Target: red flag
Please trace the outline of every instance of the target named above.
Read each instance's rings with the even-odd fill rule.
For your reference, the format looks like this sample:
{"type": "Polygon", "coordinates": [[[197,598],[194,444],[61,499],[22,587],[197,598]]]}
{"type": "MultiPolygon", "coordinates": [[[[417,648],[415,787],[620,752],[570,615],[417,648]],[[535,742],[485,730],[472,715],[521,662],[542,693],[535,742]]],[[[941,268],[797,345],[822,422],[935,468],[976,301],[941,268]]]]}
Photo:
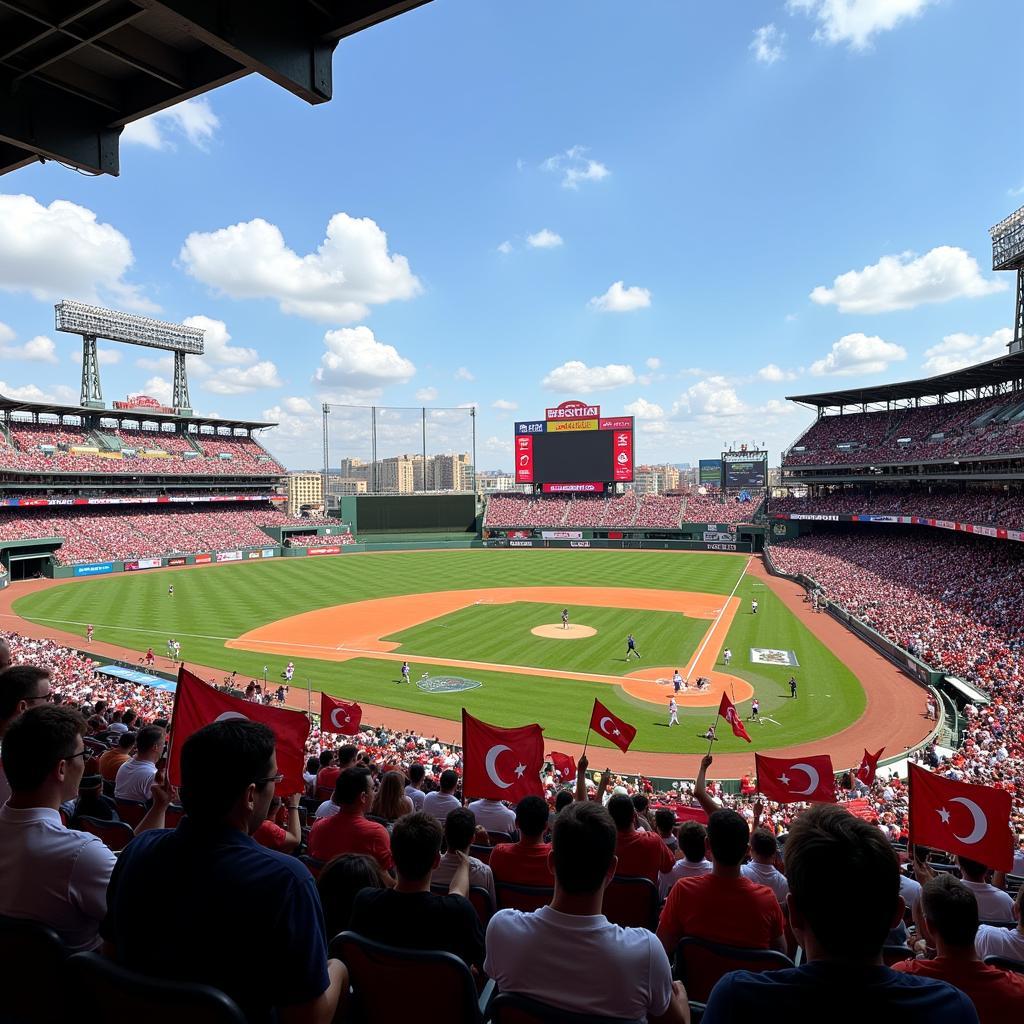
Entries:
{"type": "Polygon", "coordinates": [[[927,846],[969,858],[1001,871],[1011,871],[1013,862],[1013,844],[1009,826],[1011,811],[1011,797],[1007,791],[945,779],[910,762],[909,767],[910,798],[909,802],[910,843],[927,846]]]}
{"type": "Polygon", "coordinates": [[[827,754],[792,758],[775,758],[755,753],[758,791],[768,799],[781,803],[806,802],[835,802],[834,774],[831,759],[827,754]]]}
{"type": "Polygon", "coordinates": [[[590,729],[611,740],[622,752],[626,753],[637,732],[636,728],[630,725],[613,714],[599,701],[595,698],[590,725],[590,729]]]}
{"type": "Polygon", "coordinates": [[[869,787],[873,782],[875,778],[877,768],[877,764],[885,748],[883,747],[873,755],[869,754],[865,748],[860,766],[855,773],[856,778],[869,787]]]}
{"type": "Polygon", "coordinates": [[[513,728],[496,727],[475,719],[463,709],[463,754],[464,764],[463,791],[466,796],[515,802],[528,795],[545,796],[540,776],[544,761],[543,744],[543,732],[539,724],[513,728]]]}
{"type": "Polygon", "coordinates": [[[304,747],[310,728],[309,718],[303,713],[258,704],[225,694],[208,685],[182,666],[179,670],[171,727],[171,746],[168,757],[170,782],[174,785],[181,785],[180,763],[181,749],[188,737],[204,726],[228,718],[241,718],[262,723],[275,733],[278,771],[285,776],[277,791],[284,796],[303,792],[305,787],[302,775],[305,762],[304,747]]]}
{"type": "Polygon", "coordinates": [[[577,774],[577,766],[573,757],[569,755],[553,751],[547,755],[555,770],[559,772],[562,780],[575,779],[577,774]]]}
{"type": "Polygon", "coordinates": [[[718,714],[729,723],[735,736],[743,739],[750,743],[752,741],[739,717],[736,707],[726,694],[723,692],[718,714]]]}
{"type": "Polygon", "coordinates": [[[321,697],[320,726],[321,732],[335,733],[346,735],[356,735],[360,730],[360,726],[362,710],[358,703],[339,700],[322,693],[321,697]]]}

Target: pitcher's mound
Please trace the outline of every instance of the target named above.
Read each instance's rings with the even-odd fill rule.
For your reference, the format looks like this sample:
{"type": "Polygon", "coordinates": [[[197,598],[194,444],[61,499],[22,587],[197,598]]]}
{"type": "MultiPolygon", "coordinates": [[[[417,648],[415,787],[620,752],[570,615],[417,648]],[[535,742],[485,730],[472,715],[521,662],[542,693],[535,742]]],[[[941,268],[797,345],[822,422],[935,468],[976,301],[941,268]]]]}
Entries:
{"type": "Polygon", "coordinates": [[[575,624],[571,624],[565,629],[561,623],[536,626],[530,632],[540,637],[559,639],[578,639],[596,635],[597,630],[592,627],[575,624]]]}

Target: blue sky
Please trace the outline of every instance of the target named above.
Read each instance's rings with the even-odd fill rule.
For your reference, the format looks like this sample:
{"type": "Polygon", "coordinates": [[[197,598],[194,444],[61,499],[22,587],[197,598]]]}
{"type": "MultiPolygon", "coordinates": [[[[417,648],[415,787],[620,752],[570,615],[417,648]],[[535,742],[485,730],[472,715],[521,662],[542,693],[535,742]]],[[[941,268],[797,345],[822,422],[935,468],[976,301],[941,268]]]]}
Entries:
{"type": "MultiPolygon", "coordinates": [[[[89,178],[48,163],[0,178],[0,392],[75,401],[80,371],[73,338],[53,333],[52,302],[67,296],[206,326],[208,356],[189,360],[193,404],[199,412],[280,420],[267,443],[292,468],[320,465],[320,403],[453,406],[477,403],[480,468],[510,467],[512,424],[564,399],[583,398],[639,417],[637,460],[683,462],[716,455],[727,441],[767,442],[774,459],[807,423],[807,414],[782,400],[788,394],[920,376],[1001,354],[1012,322],[1012,276],[991,274],[988,228],[1024,202],[1019,100],[1004,47],[1024,29],[1024,8],[1014,0],[737,0],[726,3],[643,0],[625,8],[608,0],[439,0],[343,42],[334,56],[334,100],[315,109],[254,76],[130,129],[121,145],[121,178],[89,178]]],[[[170,367],[146,350],[110,345],[102,376],[105,398],[167,391],[170,367]]],[[[331,453],[367,455],[366,418],[336,426],[331,453]]],[[[435,417],[437,447],[465,448],[465,414],[435,417]]],[[[404,422],[382,433],[381,447],[407,448],[404,422]]]]}

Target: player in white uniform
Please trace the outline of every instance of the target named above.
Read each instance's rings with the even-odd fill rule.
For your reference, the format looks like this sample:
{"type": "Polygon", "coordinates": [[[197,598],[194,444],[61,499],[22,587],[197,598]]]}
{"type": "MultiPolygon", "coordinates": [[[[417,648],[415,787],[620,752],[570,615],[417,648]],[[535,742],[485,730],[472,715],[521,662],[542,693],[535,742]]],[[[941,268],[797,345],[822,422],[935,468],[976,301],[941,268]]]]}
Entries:
{"type": "Polygon", "coordinates": [[[723,653],[723,660],[725,665],[729,666],[731,662],[732,654],[731,649],[726,648],[723,653]]]}
{"type": "Polygon", "coordinates": [[[678,708],[674,697],[670,697],[668,706],[669,716],[669,727],[679,724],[678,719],[678,708]]]}

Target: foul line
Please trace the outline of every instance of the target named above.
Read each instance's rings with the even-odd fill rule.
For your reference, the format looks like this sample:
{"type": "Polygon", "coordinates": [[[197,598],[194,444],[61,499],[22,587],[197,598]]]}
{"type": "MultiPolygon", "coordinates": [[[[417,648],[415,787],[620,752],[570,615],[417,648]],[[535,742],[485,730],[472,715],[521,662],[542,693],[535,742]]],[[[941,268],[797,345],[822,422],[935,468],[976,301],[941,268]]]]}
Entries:
{"type": "Polygon", "coordinates": [[[689,683],[690,675],[695,668],[705,648],[710,641],[722,617],[727,609],[750,565],[752,560],[752,555],[745,565],[732,590],[709,629],[687,668],[685,679],[689,683]]]}

